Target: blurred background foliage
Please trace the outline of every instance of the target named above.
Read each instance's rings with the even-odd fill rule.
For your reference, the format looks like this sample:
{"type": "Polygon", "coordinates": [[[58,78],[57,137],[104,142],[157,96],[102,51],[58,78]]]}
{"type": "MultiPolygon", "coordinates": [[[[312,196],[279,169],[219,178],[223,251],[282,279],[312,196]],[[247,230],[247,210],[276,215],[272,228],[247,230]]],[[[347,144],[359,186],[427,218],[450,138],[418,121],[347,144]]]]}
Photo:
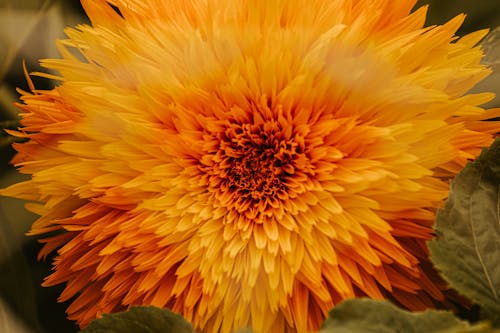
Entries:
{"type": "MultiPolygon", "coordinates": [[[[45,276],[50,272],[50,258],[45,262],[36,262],[36,256],[40,246],[34,239],[24,235],[36,217],[24,210],[22,201],[0,197],[0,333],[59,332],[77,332],[77,327],[65,318],[64,310],[67,304],[57,304],[57,296],[63,288],[41,288],[40,284],[45,276]]],[[[25,61],[29,71],[39,71],[38,59],[59,57],[54,44],[55,39],[64,37],[63,28],[80,23],[88,23],[78,0],[0,0],[0,128],[16,128],[18,124],[17,109],[11,104],[19,98],[15,88],[28,89],[21,65],[25,61]]],[[[462,35],[479,29],[500,27],[500,7],[500,0],[419,0],[417,7],[429,4],[428,24],[440,24],[460,13],[464,12],[468,14],[466,21],[458,35],[462,35]]],[[[473,90],[480,91],[493,91],[500,95],[500,28],[485,39],[484,49],[487,53],[484,61],[494,69],[494,74],[473,90]]],[[[0,188],[19,181],[25,178],[14,170],[8,163],[15,151],[10,147],[12,139],[2,131],[0,135],[0,188]]],[[[34,78],[37,88],[45,89],[51,88],[53,83],[43,79],[34,78]]],[[[487,106],[500,106],[498,97],[487,106]]]]}

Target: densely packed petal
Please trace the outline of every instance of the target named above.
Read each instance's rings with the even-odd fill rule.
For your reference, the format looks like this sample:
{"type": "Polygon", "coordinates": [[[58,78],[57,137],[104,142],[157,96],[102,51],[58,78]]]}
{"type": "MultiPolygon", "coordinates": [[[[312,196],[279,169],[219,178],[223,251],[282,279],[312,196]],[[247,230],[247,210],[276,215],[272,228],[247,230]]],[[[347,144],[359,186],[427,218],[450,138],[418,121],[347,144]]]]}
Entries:
{"type": "Polygon", "coordinates": [[[43,285],[67,284],[59,301],[71,300],[67,315],[82,326],[98,316],[140,304],[171,308],[191,321],[200,332],[227,333],[248,326],[255,332],[302,332],[317,329],[330,308],[344,299],[359,296],[390,299],[414,310],[445,302],[444,286],[432,269],[425,242],[431,238],[435,211],[446,199],[449,179],[491,142],[500,125],[497,121],[483,121],[500,116],[500,109],[485,110],[479,106],[492,98],[491,93],[467,94],[468,90],[490,73],[480,62],[483,52],[476,45],[487,32],[481,31],[459,38],[454,35],[464,19],[463,14],[440,26],[424,27],[426,7],[411,11],[416,1],[361,0],[81,0],[92,23],[66,29],[67,39],[58,41],[61,59],[42,60],[42,65],[60,74],[38,74],[61,82],[53,90],[21,92],[22,128],[10,133],[30,140],[14,146],[18,152],[13,162],[32,179],[1,190],[1,194],[34,201],[27,207],[40,215],[29,234],[44,235],[40,258],[56,250],[53,272],[43,285]]]}

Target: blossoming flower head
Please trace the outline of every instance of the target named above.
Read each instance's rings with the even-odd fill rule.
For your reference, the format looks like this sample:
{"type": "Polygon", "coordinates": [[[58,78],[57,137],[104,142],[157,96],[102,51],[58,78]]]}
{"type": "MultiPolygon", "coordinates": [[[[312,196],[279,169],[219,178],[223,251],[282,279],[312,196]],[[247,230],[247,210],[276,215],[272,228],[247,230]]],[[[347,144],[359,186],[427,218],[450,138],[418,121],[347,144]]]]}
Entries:
{"type": "Polygon", "coordinates": [[[170,308],[186,317],[201,332],[229,332],[251,326],[254,332],[302,332],[317,329],[330,308],[345,299],[357,296],[388,298],[414,310],[444,302],[443,287],[429,263],[425,242],[431,238],[435,209],[442,205],[448,190],[448,180],[492,141],[492,135],[500,128],[499,123],[482,121],[500,115],[499,109],[485,110],[478,106],[492,98],[490,93],[465,95],[468,90],[490,72],[480,62],[482,51],[474,45],[487,33],[483,30],[460,38],[453,36],[465,17],[458,16],[442,26],[424,27],[426,7],[410,12],[416,1],[362,0],[167,0],[82,0],[92,24],[66,30],[67,39],[57,42],[62,58],[41,61],[43,66],[61,73],[57,76],[41,73],[62,83],[50,91],[22,92],[22,129],[10,133],[30,140],[14,147],[19,151],[13,162],[33,178],[3,190],[2,194],[36,201],[28,207],[41,216],[33,225],[30,235],[46,235],[40,258],[57,249],[53,272],[43,285],[67,284],[59,301],[72,300],[67,316],[84,326],[99,315],[142,304],[170,308]]]}

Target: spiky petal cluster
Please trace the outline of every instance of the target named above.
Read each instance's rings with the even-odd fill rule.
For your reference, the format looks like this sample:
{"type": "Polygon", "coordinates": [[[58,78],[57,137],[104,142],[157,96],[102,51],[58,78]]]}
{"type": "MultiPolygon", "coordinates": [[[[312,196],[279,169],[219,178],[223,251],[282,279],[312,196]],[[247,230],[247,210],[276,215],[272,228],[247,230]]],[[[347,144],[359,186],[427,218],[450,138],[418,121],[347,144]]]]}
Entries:
{"type": "Polygon", "coordinates": [[[410,13],[415,1],[371,0],[83,0],[83,4],[92,23],[67,30],[68,39],[57,42],[63,59],[42,61],[43,66],[58,71],[61,84],[51,91],[22,92],[23,128],[13,134],[30,140],[17,146],[16,165],[33,179],[7,188],[2,194],[37,201],[29,207],[41,216],[29,233],[47,235],[41,258],[57,248],[53,272],[44,285],[67,284],[59,300],[73,299],[67,314],[82,326],[103,313],[119,311],[140,303],[172,308],[194,323],[199,332],[228,332],[251,326],[255,332],[303,332],[318,328],[329,308],[352,296],[387,297],[415,310],[443,301],[443,294],[428,261],[425,242],[432,237],[433,214],[447,196],[448,180],[490,143],[500,124],[481,120],[499,116],[500,110],[484,110],[478,106],[492,98],[491,94],[463,95],[490,71],[479,63],[483,53],[476,45],[486,32],[477,32],[458,39],[454,36],[464,17],[460,15],[442,26],[424,27],[426,7],[410,13]]]}

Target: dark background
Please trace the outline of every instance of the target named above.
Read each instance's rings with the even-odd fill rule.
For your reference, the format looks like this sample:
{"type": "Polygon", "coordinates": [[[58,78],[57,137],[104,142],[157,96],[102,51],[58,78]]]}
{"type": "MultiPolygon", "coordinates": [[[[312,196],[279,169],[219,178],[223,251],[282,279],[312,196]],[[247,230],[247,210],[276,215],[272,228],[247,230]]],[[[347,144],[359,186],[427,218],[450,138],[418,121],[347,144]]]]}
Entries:
{"type": "MultiPolygon", "coordinates": [[[[36,217],[25,211],[20,200],[0,197],[0,332],[7,333],[50,332],[77,332],[77,327],[65,318],[64,310],[67,304],[59,304],[56,300],[61,288],[41,288],[40,284],[45,276],[50,273],[50,258],[45,262],[36,262],[36,255],[40,247],[36,240],[23,235],[36,217]]],[[[64,36],[63,31],[64,27],[87,22],[78,0],[55,1],[29,0],[0,0],[0,127],[9,128],[17,128],[17,111],[12,104],[17,98],[16,87],[27,89],[21,63],[25,61],[30,71],[41,70],[37,59],[58,57],[53,41],[64,36]]],[[[479,29],[500,27],[500,0],[430,0],[418,2],[418,7],[430,3],[428,24],[441,24],[462,12],[468,13],[467,20],[459,32],[460,35],[479,29]]],[[[10,146],[12,139],[2,132],[0,136],[0,188],[24,179],[8,163],[14,152],[10,146]]],[[[496,37],[497,43],[489,42],[485,47],[487,54],[485,61],[497,72],[474,89],[481,91],[500,92],[500,38],[496,37]]],[[[34,79],[37,88],[51,88],[51,82],[41,79],[34,79]]],[[[498,98],[489,106],[500,104],[498,98]]]]}

